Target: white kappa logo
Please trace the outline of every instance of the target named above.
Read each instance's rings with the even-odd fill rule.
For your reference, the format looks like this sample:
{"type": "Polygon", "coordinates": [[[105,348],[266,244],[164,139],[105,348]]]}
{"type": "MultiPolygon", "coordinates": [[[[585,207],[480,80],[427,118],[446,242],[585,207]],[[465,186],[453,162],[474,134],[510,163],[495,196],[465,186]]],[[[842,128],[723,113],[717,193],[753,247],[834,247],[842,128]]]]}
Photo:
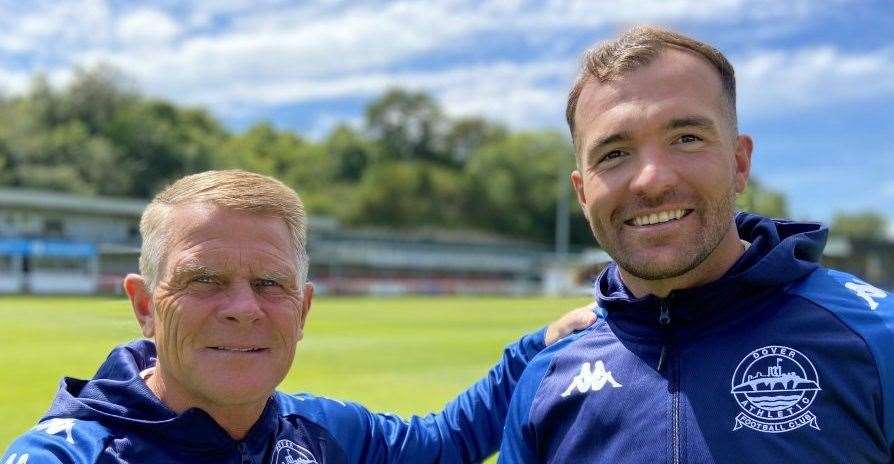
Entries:
{"type": "Polygon", "coordinates": [[[271,464],[318,464],[315,458],[309,450],[287,439],[277,440],[274,450],[271,464]]]}
{"type": "Polygon", "coordinates": [[[865,300],[869,306],[870,310],[876,310],[880,304],[875,300],[887,297],[887,293],[880,289],[864,282],[853,280],[855,281],[845,283],[844,286],[853,292],[859,297],[865,300]]]}
{"type": "Polygon", "coordinates": [[[797,429],[807,424],[820,431],[816,415],[807,409],[813,402],[821,390],[816,369],[810,360],[800,352],[791,348],[774,345],[756,349],[747,355],[737,366],[731,382],[731,393],[742,411],[736,416],[733,431],[746,426],[757,431],[769,433],[781,433],[797,429]]]}
{"type": "Polygon", "coordinates": [[[33,430],[42,431],[50,435],[56,435],[65,432],[67,442],[71,444],[75,443],[72,436],[72,430],[76,420],[72,418],[52,418],[33,427],[33,430]]]}
{"type": "Polygon", "coordinates": [[[606,370],[603,361],[599,360],[594,363],[592,370],[590,362],[584,362],[581,367],[581,371],[572,381],[561,397],[567,397],[572,394],[575,390],[581,393],[585,393],[589,391],[599,391],[608,383],[614,388],[619,388],[623,385],[615,380],[611,372],[606,370]]]}

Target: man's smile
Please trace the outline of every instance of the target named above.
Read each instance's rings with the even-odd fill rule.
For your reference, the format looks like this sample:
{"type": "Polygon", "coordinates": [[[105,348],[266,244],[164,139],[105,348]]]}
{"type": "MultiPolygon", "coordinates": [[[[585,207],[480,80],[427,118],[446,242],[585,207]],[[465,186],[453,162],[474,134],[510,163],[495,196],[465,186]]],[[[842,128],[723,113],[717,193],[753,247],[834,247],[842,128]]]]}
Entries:
{"type": "Polygon", "coordinates": [[[637,215],[632,218],[625,221],[625,225],[641,227],[657,225],[679,220],[689,215],[694,210],[681,208],[679,209],[671,209],[659,211],[637,215]]]}
{"type": "Polygon", "coordinates": [[[246,354],[266,352],[270,350],[268,348],[257,346],[231,346],[225,345],[223,346],[212,346],[206,347],[214,351],[229,353],[242,353],[246,354]]]}

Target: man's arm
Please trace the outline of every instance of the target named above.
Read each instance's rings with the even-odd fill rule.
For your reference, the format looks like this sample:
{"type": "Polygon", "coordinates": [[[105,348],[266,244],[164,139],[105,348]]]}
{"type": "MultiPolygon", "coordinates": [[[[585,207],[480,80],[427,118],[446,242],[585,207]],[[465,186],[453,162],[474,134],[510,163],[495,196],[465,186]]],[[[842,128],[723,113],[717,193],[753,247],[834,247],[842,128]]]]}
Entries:
{"type": "Polygon", "coordinates": [[[487,375],[446,405],[440,413],[406,420],[393,415],[373,413],[356,404],[325,400],[316,401],[315,411],[301,415],[322,425],[330,431],[354,463],[451,463],[479,462],[498,449],[503,430],[503,425],[516,384],[530,361],[549,343],[576,330],[585,328],[595,321],[595,315],[590,308],[580,308],[567,314],[549,326],[527,335],[505,348],[500,362],[491,369],[487,375]]]}
{"type": "Polygon", "coordinates": [[[105,439],[108,434],[105,428],[95,423],[70,419],[54,418],[43,421],[24,434],[17,438],[0,458],[0,464],[94,464],[103,449],[105,439]]]}

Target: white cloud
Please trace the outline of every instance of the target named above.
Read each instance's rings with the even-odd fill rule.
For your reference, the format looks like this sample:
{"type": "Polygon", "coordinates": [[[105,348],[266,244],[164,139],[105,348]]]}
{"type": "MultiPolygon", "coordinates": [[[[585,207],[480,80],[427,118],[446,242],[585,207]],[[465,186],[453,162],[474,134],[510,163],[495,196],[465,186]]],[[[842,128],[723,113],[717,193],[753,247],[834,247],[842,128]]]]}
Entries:
{"type": "Polygon", "coordinates": [[[52,2],[21,7],[15,11],[3,12],[0,22],[4,38],[0,43],[0,48],[9,51],[30,53],[40,61],[62,58],[83,48],[102,46],[109,43],[114,22],[114,18],[108,4],[101,0],[86,0],[79,2],[52,2]]]}
{"type": "Polygon", "coordinates": [[[811,108],[824,107],[843,101],[894,96],[894,45],[883,48],[857,53],[845,52],[830,46],[785,50],[758,51],[735,61],[740,99],[740,109],[746,113],[773,115],[789,113],[811,108]]]}
{"type": "MultiPolygon", "coordinates": [[[[370,2],[306,2],[299,6],[279,0],[196,2],[175,16],[172,10],[142,8],[135,11],[118,11],[102,0],[40,4],[29,12],[0,15],[0,25],[8,31],[0,39],[0,59],[3,51],[28,54],[40,69],[48,70],[54,81],[65,81],[72,66],[109,61],[134,78],[145,91],[191,104],[207,105],[219,113],[244,113],[259,108],[332,98],[372,96],[393,85],[424,89],[437,96],[453,114],[483,114],[517,126],[561,126],[566,87],[574,71],[576,56],[557,56],[523,62],[459,63],[446,68],[421,70],[403,67],[407,60],[419,58],[436,61],[438,52],[471,53],[467,48],[511,32],[545,48],[571,30],[602,31],[632,22],[724,24],[757,17],[766,28],[808,16],[815,6],[808,0],[788,2],[731,0],[625,0],[609,4],[584,0],[496,0],[484,2],[465,0],[370,2]]],[[[755,51],[737,61],[744,110],[763,113],[820,104],[833,99],[892,92],[890,79],[883,79],[892,62],[892,48],[853,56],[829,47],[794,51],[755,51]]],[[[0,85],[20,92],[31,69],[5,68],[0,85]]]]}
{"type": "Polygon", "coordinates": [[[116,32],[119,39],[127,46],[139,48],[157,46],[169,42],[177,36],[181,31],[180,25],[166,13],[151,9],[140,9],[126,15],[117,22],[116,32]]]}

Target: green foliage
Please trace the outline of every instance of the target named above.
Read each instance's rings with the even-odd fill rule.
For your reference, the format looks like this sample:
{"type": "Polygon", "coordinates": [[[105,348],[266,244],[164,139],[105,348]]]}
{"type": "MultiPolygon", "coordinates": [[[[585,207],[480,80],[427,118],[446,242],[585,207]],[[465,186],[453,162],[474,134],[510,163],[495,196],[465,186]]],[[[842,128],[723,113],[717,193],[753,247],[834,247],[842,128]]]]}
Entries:
{"type": "Polygon", "coordinates": [[[0,151],[5,173],[0,179],[5,185],[95,194],[148,197],[164,184],[185,174],[210,168],[213,156],[225,134],[217,122],[204,111],[178,107],[168,102],[145,99],[130,88],[122,75],[112,68],[100,65],[90,69],[77,69],[72,83],[60,90],[54,90],[41,75],[37,77],[26,95],[6,101],[0,108],[0,151]]]}
{"type": "Polygon", "coordinates": [[[836,213],[833,218],[831,228],[831,234],[838,236],[850,238],[873,239],[882,239],[886,236],[887,228],[887,222],[884,216],[879,213],[871,211],[863,211],[865,212],[847,213],[836,213]]]}
{"type": "Polygon", "coordinates": [[[366,169],[373,162],[373,149],[370,143],[362,135],[346,124],[340,124],[333,129],[324,141],[325,148],[333,165],[335,177],[340,180],[352,182],[361,179],[366,169]]]}
{"type": "Polygon", "coordinates": [[[423,92],[412,92],[400,89],[392,89],[380,98],[370,104],[366,111],[366,123],[368,132],[373,142],[379,146],[379,153],[382,161],[397,160],[417,160],[446,162],[450,160],[445,151],[445,137],[446,121],[440,108],[432,98],[423,92]]]}
{"type": "Polygon", "coordinates": [[[306,141],[294,133],[279,130],[268,123],[259,123],[240,135],[232,136],[220,147],[215,163],[218,168],[238,168],[273,176],[294,188],[301,193],[307,207],[316,214],[332,214],[335,205],[328,201],[327,191],[332,185],[334,159],[328,155],[323,145],[306,141]]]}
{"type": "Polygon", "coordinates": [[[445,137],[446,150],[453,162],[459,165],[465,164],[471,156],[483,146],[503,140],[510,134],[505,127],[491,123],[480,117],[465,117],[452,122],[451,126],[445,137]]]}
{"type": "MultiPolygon", "coordinates": [[[[338,124],[319,143],[263,121],[238,134],[227,130],[208,112],[141,95],[124,75],[112,67],[102,65],[76,70],[72,82],[63,88],[53,88],[43,76],[35,77],[26,95],[0,98],[0,185],[96,194],[149,198],[168,182],[187,174],[209,169],[241,168],[274,176],[299,191],[312,215],[331,215],[349,224],[411,228],[420,227],[474,229],[542,242],[554,241],[558,195],[570,195],[568,175],[572,168],[571,148],[565,136],[551,131],[510,132],[506,127],[478,117],[449,118],[430,95],[394,88],[370,103],[366,109],[364,128],[338,124]]],[[[784,196],[753,181],[738,200],[738,208],[779,218],[789,215],[784,196]]],[[[583,215],[571,199],[571,244],[592,245],[593,240],[583,215]]]]}
{"type": "Polygon", "coordinates": [[[377,163],[367,170],[356,191],[356,200],[345,218],[348,222],[356,224],[370,224],[405,228],[429,225],[439,225],[454,226],[461,223],[463,211],[462,207],[465,191],[460,173],[431,163],[397,161],[377,163]]]}
{"type": "Polygon", "coordinates": [[[213,166],[214,157],[226,135],[217,122],[203,110],[181,109],[168,102],[152,100],[147,100],[117,112],[103,132],[122,152],[120,159],[122,170],[139,179],[127,194],[145,198],[151,196],[166,184],[186,174],[206,170],[213,166]]]}
{"type": "Polygon", "coordinates": [[[774,218],[784,218],[789,217],[789,213],[786,199],[784,195],[766,188],[756,178],[751,178],[747,187],[744,192],[737,197],[736,206],[739,210],[751,212],[774,218]]]}
{"type": "MultiPolygon", "coordinates": [[[[571,146],[563,136],[554,131],[516,133],[486,145],[472,155],[466,166],[466,172],[469,179],[469,210],[475,224],[483,228],[542,241],[551,241],[554,236],[556,208],[559,192],[567,193],[571,146]]],[[[572,209],[573,214],[580,215],[579,209],[572,209]]]]}

